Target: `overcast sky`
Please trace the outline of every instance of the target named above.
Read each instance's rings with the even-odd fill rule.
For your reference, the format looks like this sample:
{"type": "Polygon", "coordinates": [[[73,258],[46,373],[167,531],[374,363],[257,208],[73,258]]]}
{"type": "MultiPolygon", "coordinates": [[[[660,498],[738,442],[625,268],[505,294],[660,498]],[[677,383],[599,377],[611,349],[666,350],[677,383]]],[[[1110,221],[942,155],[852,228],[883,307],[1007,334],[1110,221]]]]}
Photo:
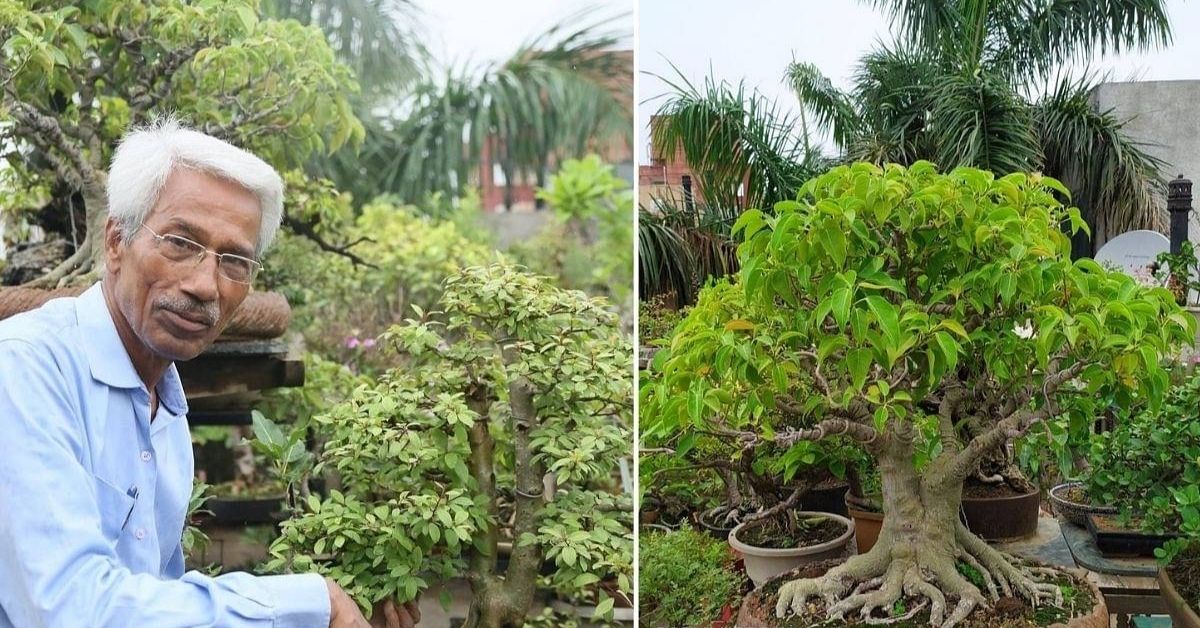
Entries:
{"type": "MultiPolygon", "coordinates": [[[[646,136],[650,116],[663,100],[653,98],[669,90],[661,80],[645,72],[675,78],[668,59],[693,83],[702,83],[711,66],[713,76],[734,83],[742,79],[789,110],[795,110],[795,99],[782,83],[782,74],[793,57],[815,64],[838,88],[847,89],[857,60],[879,40],[890,41],[890,32],[884,17],[852,0],[809,1],[777,0],[731,3],[726,0],[642,0],[639,4],[638,31],[637,128],[639,163],[647,163],[646,136]]],[[[1113,71],[1113,80],[1167,80],[1200,79],[1200,1],[1167,0],[1176,41],[1171,47],[1155,52],[1097,59],[1092,68],[1113,71]]]]}
{"type": "Polygon", "coordinates": [[[459,65],[470,60],[475,63],[504,60],[521,45],[561,21],[589,8],[594,8],[596,17],[624,16],[611,24],[610,28],[629,34],[627,39],[619,48],[632,49],[634,0],[508,0],[502,1],[476,0],[414,0],[421,12],[420,19],[426,42],[434,58],[443,65],[459,65]]]}

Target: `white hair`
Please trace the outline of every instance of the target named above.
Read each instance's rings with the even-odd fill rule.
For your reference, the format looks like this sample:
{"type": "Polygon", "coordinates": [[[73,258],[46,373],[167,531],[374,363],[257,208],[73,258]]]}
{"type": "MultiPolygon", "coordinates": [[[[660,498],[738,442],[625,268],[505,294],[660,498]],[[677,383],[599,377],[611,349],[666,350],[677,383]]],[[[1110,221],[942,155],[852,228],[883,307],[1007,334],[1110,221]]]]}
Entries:
{"type": "Polygon", "coordinates": [[[123,137],[113,156],[108,173],[107,192],[108,214],[117,220],[126,242],[133,236],[157,201],[161,191],[173,169],[178,166],[190,168],[236,183],[256,196],[261,210],[261,223],[254,254],[260,257],[273,240],[281,222],[283,206],[283,183],[278,173],[263,160],[248,152],[219,139],[182,126],[173,118],[168,117],[143,128],[134,129],[123,137]]]}

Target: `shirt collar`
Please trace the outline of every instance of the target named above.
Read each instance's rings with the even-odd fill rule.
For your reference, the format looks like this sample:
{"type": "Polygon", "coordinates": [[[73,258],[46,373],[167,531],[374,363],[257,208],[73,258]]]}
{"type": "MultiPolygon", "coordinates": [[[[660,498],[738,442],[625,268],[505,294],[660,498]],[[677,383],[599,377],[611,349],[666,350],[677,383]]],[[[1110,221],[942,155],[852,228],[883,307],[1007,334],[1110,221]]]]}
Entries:
{"type": "Polygon", "coordinates": [[[84,347],[89,359],[90,369],[94,379],[110,386],[120,388],[137,388],[144,387],[120,338],[103,294],[101,282],[97,282],[78,297],[76,303],[77,318],[83,335],[84,347]]]}
{"type": "MultiPolygon", "coordinates": [[[[97,282],[78,297],[76,304],[77,316],[82,333],[92,375],[94,379],[112,387],[128,389],[144,388],[144,384],[135,369],[127,351],[119,336],[102,291],[101,282],[97,282]]],[[[160,401],[173,415],[180,416],[186,414],[188,407],[180,379],[175,364],[171,362],[157,386],[160,401]]]]}

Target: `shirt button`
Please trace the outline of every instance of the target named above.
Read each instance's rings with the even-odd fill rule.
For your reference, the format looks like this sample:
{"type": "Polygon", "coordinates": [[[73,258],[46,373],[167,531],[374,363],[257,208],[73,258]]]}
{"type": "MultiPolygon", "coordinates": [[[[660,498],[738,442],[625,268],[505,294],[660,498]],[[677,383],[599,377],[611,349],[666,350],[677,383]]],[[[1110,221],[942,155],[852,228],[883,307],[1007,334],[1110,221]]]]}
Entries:
{"type": "Polygon", "coordinates": [[[138,528],[135,532],[135,538],[138,540],[143,540],[146,535],[146,530],[143,528],[138,528]]]}
{"type": "Polygon", "coordinates": [[[140,455],[142,461],[147,462],[151,461],[152,457],[151,452],[147,450],[143,450],[140,455]]]}

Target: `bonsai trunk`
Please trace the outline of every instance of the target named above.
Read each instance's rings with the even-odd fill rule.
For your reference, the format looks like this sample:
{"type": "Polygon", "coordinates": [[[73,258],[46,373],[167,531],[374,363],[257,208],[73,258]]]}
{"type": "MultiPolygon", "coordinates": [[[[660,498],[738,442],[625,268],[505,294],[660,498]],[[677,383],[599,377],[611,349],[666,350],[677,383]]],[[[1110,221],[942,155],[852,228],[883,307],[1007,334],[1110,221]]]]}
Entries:
{"type": "MultiPolygon", "coordinates": [[[[471,447],[471,472],[479,484],[479,490],[488,498],[490,525],[482,542],[488,552],[473,551],[468,577],[473,593],[471,606],[463,628],[519,628],[525,624],[527,613],[533,601],[537,579],[543,559],[543,549],[537,544],[522,544],[518,541],[525,535],[536,535],[538,518],[544,505],[543,469],[535,460],[529,432],[537,419],[532,386],[520,377],[509,386],[509,402],[512,412],[515,499],[514,546],[505,572],[499,574],[497,566],[498,517],[494,468],[494,444],[485,419],[477,420],[469,432],[471,447]]],[[[492,398],[485,390],[471,390],[467,401],[480,417],[487,417],[492,398]]]]}
{"type": "Polygon", "coordinates": [[[782,585],[776,612],[782,617],[790,610],[804,612],[809,597],[824,597],[827,616],[841,618],[852,612],[867,620],[877,610],[887,616],[897,600],[906,595],[922,598],[921,603],[909,607],[913,614],[928,606],[931,626],[956,626],[978,606],[1003,596],[1019,595],[1034,605],[1049,601],[1063,603],[1057,586],[1036,581],[1042,570],[1019,565],[1013,558],[995,550],[965,528],[958,519],[965,468],[955,462],[955,452],[945,452],[919,473],[914,467],[911,439],[892,433],[881,436],[874,452],[881,471],[885,517],[877,544],[867,553],[855,556],[818,578],[797,580],[782,585]],[[988,591],[983,592],[957,571],[961,561],[981,572],[988,591]]]}
{"type": "Polygon", "coordinates": [[[86,222],[84,237],[74,253],[47,274],[26,284],[27,287],[42,288],[53,288],[67,285],[92,283],[97,279],[104,264],[104,232],[107,215],[106,174],[97,172],[96,179],[83,185],[82,192],[84,198],[86,222]]]}

